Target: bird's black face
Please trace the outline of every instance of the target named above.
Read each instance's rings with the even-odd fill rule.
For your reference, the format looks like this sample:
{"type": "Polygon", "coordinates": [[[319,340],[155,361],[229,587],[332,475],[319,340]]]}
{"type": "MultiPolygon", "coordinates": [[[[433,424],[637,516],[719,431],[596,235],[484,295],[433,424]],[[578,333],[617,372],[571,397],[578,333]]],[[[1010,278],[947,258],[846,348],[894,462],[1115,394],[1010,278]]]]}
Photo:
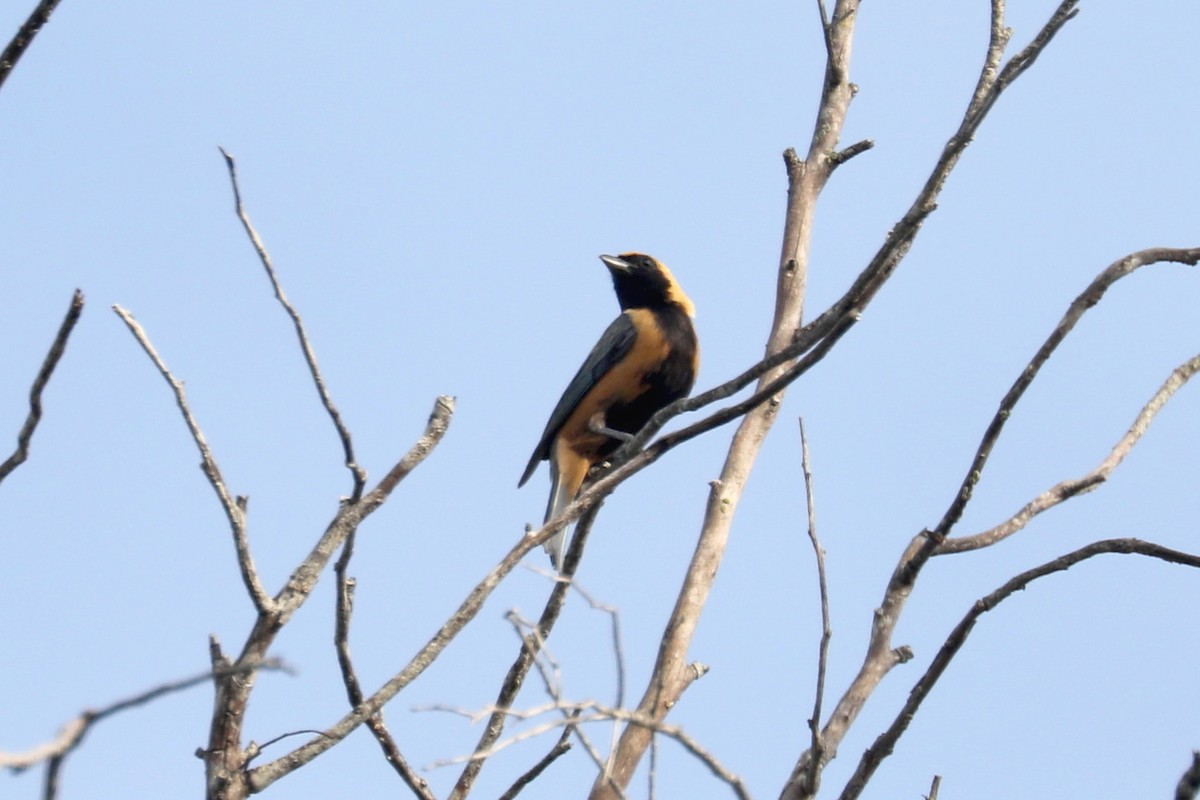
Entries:
{"type": "Polygon", "coordinates": [[[614,288],[620,305],[623,310],[647,307],[652,308],[665,305],[675,300],[673,296],[674,282],[669,273],[657,260],[647,255],[638,253],[628,253],[618,256],[600,256],[602,260],[608,268],[613,278],[614,288]]]}

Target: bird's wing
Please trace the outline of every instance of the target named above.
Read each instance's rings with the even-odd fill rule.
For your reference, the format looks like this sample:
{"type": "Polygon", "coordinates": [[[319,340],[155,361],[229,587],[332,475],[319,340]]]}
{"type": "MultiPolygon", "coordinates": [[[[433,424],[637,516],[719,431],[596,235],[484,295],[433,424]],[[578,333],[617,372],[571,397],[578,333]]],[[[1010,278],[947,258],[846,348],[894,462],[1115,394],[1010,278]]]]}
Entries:
{"type": "Polygon", "coordinates": [[[535,470],[538,463],[549,458],[551,444],[555,436],[590,389],[616,364],[630,351],[637,337],[637,331],[629,314],[624,312],[611,323],[593,348],[559,400],[551,415],[540,440],[534,451],[518,485],[523,485],[535,470]]]}

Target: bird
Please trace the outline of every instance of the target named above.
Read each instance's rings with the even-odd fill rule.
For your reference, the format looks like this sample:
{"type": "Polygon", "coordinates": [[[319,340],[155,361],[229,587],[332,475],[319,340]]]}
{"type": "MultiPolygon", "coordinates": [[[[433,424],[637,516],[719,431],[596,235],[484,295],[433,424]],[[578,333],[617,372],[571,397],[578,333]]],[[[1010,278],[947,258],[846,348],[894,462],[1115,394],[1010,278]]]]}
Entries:
{"type": "MultiPolygon", "coordinates": [[[[691,392],[699,365],[699,347],[694,325],[695,307],[668,269],[659,260],[641,253],[599,256],[613,278],[613,287],[622,312],[606,329],[558,400],[517,486],[525,485],[541,461],[550,461],[551,489],[544,520],[554,519],[577,495],[589,472],[635,435],[658,410],[691,392]]],[[[567,531],[558,531],[544,546],[555,569],[562,573],[567,531]]]]}

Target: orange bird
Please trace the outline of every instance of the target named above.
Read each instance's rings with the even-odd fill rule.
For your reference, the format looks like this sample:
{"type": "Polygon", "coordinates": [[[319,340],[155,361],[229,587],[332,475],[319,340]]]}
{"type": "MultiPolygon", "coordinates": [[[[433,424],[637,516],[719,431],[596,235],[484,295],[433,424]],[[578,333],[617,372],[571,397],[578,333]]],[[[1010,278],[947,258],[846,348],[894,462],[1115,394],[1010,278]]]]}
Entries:
{"type": "MultiPolygon", "coordinates": [[[[691,391],[699,365],[699,346],[693,325],[694,307],[668,269],[656,259],[640,253],[626,253],[619,256],[602,255],[600,259],[610,271],[622,314],[608,326],[558,401],[517,486],[525,485],[540,461],[550,460],[552,486],[545,516],[547,522],[560,514],[578,493],[591,468],[600,463],[636,434],[657,411],[691,391]]],[[[544,544],[556,569],[562,571],[565,540],[565,528],[544,544]]]]}

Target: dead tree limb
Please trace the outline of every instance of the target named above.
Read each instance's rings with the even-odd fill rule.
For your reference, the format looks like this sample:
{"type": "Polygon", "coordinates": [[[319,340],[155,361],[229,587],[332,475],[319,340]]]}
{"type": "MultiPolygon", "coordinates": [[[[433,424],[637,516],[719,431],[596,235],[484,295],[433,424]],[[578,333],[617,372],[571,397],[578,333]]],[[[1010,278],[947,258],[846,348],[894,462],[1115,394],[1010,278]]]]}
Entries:
{"type": "Polygon", "coordinates": [[[0,481],[4,480],[8,475],[28,458],[31,439],[42,416],[42,394],[65,350],[69,337],[81,314],[84,306],[84,296],[80,290],[76,288],[66,314],[30,390],[28,415],[18,434],[16,450],[0,465],[0,481]]]}

